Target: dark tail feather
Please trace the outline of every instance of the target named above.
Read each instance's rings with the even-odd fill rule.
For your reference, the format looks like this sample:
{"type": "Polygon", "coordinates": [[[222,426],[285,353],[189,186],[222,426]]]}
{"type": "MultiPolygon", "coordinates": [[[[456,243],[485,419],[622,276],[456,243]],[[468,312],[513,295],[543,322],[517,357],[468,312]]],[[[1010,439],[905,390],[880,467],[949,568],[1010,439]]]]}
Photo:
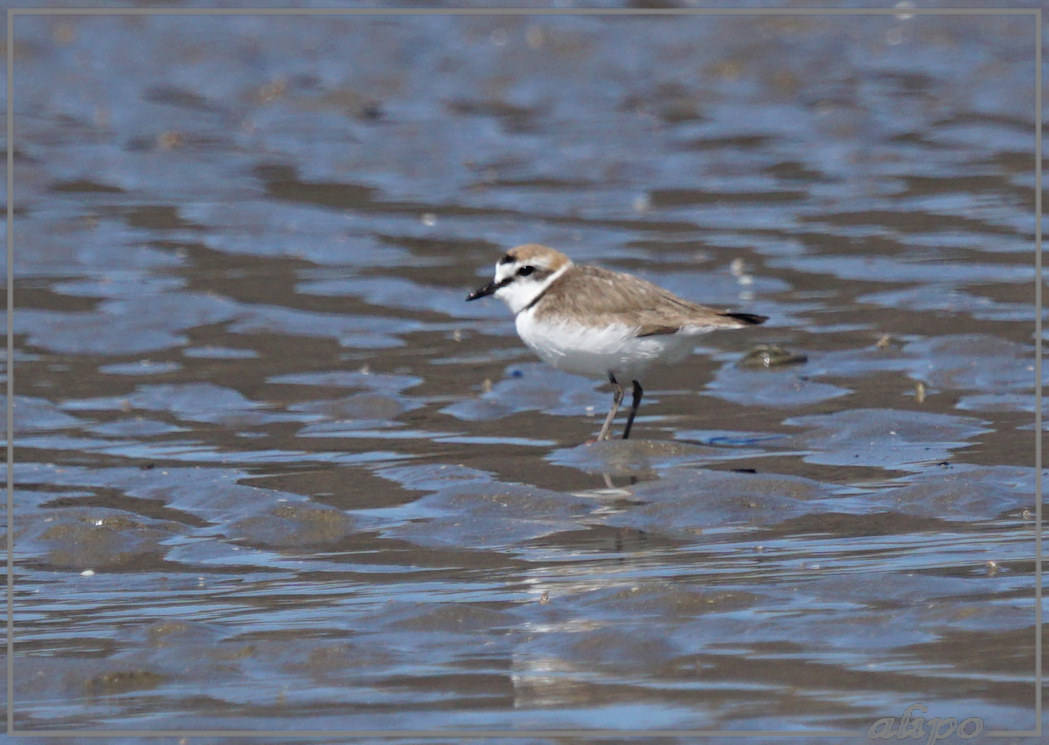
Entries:
{"type": "Polygon", "coordinates": [[[761,315],[747,313],[727,312],[722,314],[725,317],[736,319],[748,325],[756,325],[761,324],[769,318],[761,315]]]}

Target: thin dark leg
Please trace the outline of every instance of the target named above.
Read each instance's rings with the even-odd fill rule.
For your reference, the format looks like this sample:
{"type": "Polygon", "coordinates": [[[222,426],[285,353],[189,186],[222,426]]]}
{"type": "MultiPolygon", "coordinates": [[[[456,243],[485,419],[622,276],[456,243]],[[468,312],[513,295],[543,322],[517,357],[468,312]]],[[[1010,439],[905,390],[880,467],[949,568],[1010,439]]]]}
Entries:
{"type": "Polygon", "coordinates": [[[615,415],[622,401],[624,393],[622,388],[612,373],[608,373],[609,382],[614,386],[614,397],[612,406],[607,416],[598,439],[599,441],[609,439],[609,432],[615,415]]]}
{"type": "Polygon", "coordinates": [[[623,436],[624,440],[628,438],[635,417],[642,399],[643,394],[643,390],[637,379],[631,382],[633,386],[632,397],[632,407],[626,425],[623,436]]]}

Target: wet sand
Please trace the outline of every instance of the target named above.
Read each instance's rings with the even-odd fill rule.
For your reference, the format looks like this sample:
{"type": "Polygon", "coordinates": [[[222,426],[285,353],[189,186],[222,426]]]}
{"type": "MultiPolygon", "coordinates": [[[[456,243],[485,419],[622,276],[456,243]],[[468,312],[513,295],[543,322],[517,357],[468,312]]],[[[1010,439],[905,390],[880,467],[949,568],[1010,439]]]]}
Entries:
{"type": "Polygon", "coordinates": [[[799,729],[799,743],[830,729],[866,736],[873,723],[922,703],[929,717],[978,718],[984,732],[1034,727],[1034,43],[1029,17],[416,18],[18,18],[16,27],[15,494],[15,724],[21,730],[799,729]],[[464,303],[508,245],[543,241],[582,261],[636,273],[689,299],[769,315],[764,327],[703,337],[694,357],[651,376],[631,440],[591,444],[611,399],[607,385],[553,371],[529,355],[500,302],[464,303]],[[745,364],[748,351],[773,344],[797,356],[788,364],[745,364]]]}

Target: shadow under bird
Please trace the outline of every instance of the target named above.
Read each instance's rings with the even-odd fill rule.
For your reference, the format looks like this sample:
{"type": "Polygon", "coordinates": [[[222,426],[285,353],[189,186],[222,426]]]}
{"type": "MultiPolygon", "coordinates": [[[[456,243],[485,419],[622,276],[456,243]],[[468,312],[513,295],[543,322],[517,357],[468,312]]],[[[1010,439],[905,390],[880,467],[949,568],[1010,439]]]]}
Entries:
{"type": "Polygon", "coordinates": [[[715,330],[739,328],[764,323],[766,316],[720,310],[692,303],[658,286],[627,273],[615,272],[594,266],[576,264],[560,252],[543,245],[529,244],[512,248],[497,263],[494,279],[468,295],[467,302],[492,295],[503,301],[515,315],[516,330],[523,341],[546,363],[566,372],[589,377],[607,377],[614,389],[614,400],[597,439],[606,440],[624,395],[620,381],[631,381],[633,400],[622,438],[628,438],[644,392],[639,381],[652,364],[677,362],[693,351],[695,336],[715,330]]]}

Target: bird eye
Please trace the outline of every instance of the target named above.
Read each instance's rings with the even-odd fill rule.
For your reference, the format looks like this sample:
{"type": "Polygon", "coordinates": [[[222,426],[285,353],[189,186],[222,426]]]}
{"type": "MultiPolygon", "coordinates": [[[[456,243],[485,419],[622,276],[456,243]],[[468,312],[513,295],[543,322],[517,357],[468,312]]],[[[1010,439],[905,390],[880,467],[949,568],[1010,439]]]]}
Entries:
{"type": "Polygon", "coordinates": [[[518,269],[516,274],[523,277],[531,275],[535,270],[534,266],[527,265],[518,269]]]}

